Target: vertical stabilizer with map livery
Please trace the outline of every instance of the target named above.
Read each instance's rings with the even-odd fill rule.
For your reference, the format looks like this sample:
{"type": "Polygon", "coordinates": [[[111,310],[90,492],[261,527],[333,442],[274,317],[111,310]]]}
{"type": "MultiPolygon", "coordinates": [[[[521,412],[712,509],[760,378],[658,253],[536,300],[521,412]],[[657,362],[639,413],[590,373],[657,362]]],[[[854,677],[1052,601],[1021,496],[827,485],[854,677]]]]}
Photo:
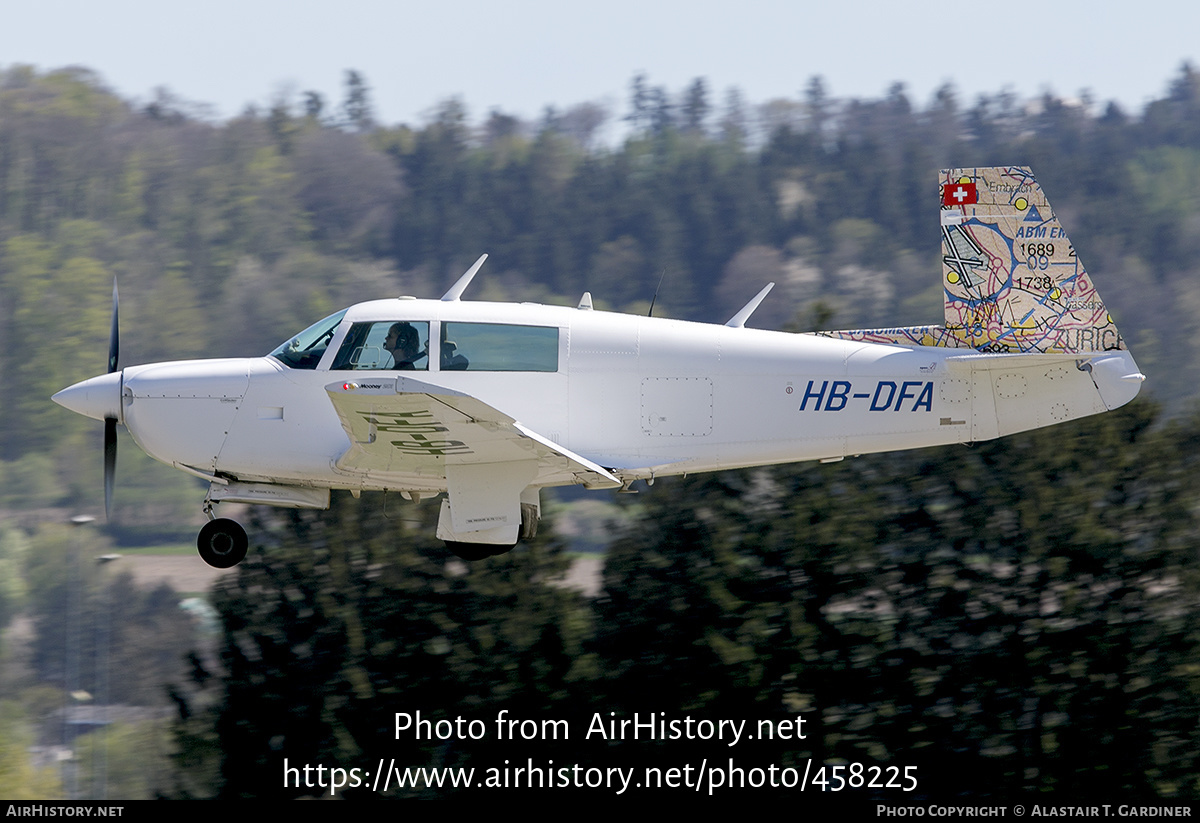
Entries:
{"type": "Polygon", "coordinates": [[[1112,409],[1131,401],[1144,380],[1094,285],[1030,169],[1017,166],[946,170],[940,176],[943,277],[946,331],[974,353],[949,357],[947,365],[959,374],[970,373],[977,399],[975,412],[976,436],[993,434],[1003,435],[1112,409]]]}
{"type": "Polygon", "coordinates": [[[943,170],[940,177],[943,286],[946,329],[963,344],[980,351],[1015,353],[1059,353],[1121,351],[1126,346],[1089,276],[1030,169],[1016,166],[943,170]]]}
{"type": "Polygon", "coordinates": [[[1136,397],[1144,380],[1088,274],[1031,171],[1023,166],[944,169],[939,178],[945,325],[821,332],[823,336],[864,343],[941,350],[948,377],[941,386],[943,400],[966,413],[945,419],[949,425],[962,425],[962,440],[979,441],[1115,409],[1136,397]]]}

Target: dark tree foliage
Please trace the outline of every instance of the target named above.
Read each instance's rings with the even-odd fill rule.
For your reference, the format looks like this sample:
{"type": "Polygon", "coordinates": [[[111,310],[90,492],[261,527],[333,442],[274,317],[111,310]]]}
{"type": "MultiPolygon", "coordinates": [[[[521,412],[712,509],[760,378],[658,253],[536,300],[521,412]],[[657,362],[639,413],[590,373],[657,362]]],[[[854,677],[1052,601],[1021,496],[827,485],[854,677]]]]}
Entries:
{"type": "Polygon", "coordinates": [[[346,125],[360,132],[370,129],[373,124],[373,114],[370,99],[370,91],[362,74],[354,70],[347,70],[345,77],[345,84],[346,88],[345,97],[342,107],[346,125]]]}
{"type": "MultiPolygon", "coordinates": [[[[219,682],[196,678],[189,698],[180,697],[189,716],[180,722],[181,761],[219,759],[220,797],[298,797],[324,794],[314,786],[282,787],[283,762],[373,769],[381,757],[400,766],[495,764],[521,753],[521,745],[504,745],[499,753],[470,741],[418,740],[413,732],[397,736],[395,713],[419,714],[429,721],[482,718],[494,744],[493,720],[501,707],[518,717],[548,717],[570,701],[570,670],[580,651],[581,606],[577,594],[548,584],[566,569],[561,547],[547,534],[503,557],[464,566],[430,536],[436,503],[421,508],[376,494],[358,501],[336,494],[329,513],[267,517],[254,524],[263,541],[213,595],[223,623],[219,682]],[[215,707],[209,712],[191,713],[207,702],[215,707]]],[[[388,794],[437,794],[427,788],[388,794]]]]}
{"type": "Polygon", "coordinates": [[[1059,792],[1061,796],[1195,797],[1200,696],[1192,663],[1200,649],[1195,508],[1197,419],[1154,430],[1155,410],[1140,403],[1127,411],[982,446],[863,458],[835,466],[801,466],[676,481],[650,495],[642,525],[614,543],[606,570],[606,597],[598,605],[598,624],[613,708],[631,712],[647,704],[646,693],[670,695],[671,704],[709,716],[748,715],[779,719],[803,712],[811,739],[783,756],[919,766],[922,796],[1010,797],[1019,792],[1059,792]]]}
{"type": "MultiPolygon", "coordinates": [[[[183,758],[219,757],[221,796],[322,794],[313,788],[278,789],[283,760],[362,768],[383,758],[406,766],[492,768],[506,761],[644,769],[734,756],[740,768],[804,768],[806,761],[915,768],[920,787],[905,800],[1006,797],[1028,792],[1059,800],[1114,796],[1129,800],[1196,797],[1200,687],[1194,664],[1200,643],[1196,529],[1200,417],[1156,427],[1157,410],[1143,402],[1128,410],[995,443],[860,458],[833,466],[803,465],[662,481],[640,496],[641,514],[610,544],[601,598],[589,604],[547,583],[564,565],[553,540],[465,569],[395,510],[387,521],[378,502],[338,500],[328,516],[276,519],[262,548],[216,596],[224,627],[219,678],[198,678],[190,701],[213,706],[182,721],[183,758]],[[806,738],[744,741],[736,750],[705,740],[583,740],[595,717],[625,719],[732,719],[786,723],[804,717],[806,738]],[[428,719],[483,719],[484,740],[418,741],[394,734],[393,712],[418,712],[428,719]],[[502,709],[512,718],[569,721],[570,740],[498,741],[491,723],[502,709]]],[[[403,793],[442,796],[455,790],[425,786],[403,793]]]]}

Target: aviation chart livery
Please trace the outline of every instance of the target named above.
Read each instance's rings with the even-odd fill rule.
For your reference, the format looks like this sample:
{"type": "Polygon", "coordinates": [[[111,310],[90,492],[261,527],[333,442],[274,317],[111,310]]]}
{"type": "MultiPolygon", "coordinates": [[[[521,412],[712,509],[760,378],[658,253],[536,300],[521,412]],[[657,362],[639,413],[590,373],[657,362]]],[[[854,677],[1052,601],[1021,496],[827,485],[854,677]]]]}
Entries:
{"type": "Polygon", "coordinates": [[[110,505],[118,423],[150,456],[210,482],[204,508],[211,521],[199,532],[199,554],[211,565],[228,568],[244,558],[248,540],[240,524],[212,514],[222,501],[326,509],[331,489],[398,491],[412,501],[443,494],[436,535],[467,560],[503,553],[536,530],[541,488],[568,484],[614,489],[662,476],[809,460],[833,461],[865,453],[986,440],[1114,409],[1134,399],[1144,379],[1032,173],[1025,167],[943,170],[940,179],[945,325],[796,334],[744,328],[745,323],[770,289],[771,283],[723,326],[595,311],[587,292],[576,308],[460,300],[487,255],[482,256],[439,301],[404,297],[357,304],[317,322],[264,357],[158,363],[117,369],[116,287],[108,373],[66,388],[52,398],[62,406],[105,422],[106,509],[110,505]]]}

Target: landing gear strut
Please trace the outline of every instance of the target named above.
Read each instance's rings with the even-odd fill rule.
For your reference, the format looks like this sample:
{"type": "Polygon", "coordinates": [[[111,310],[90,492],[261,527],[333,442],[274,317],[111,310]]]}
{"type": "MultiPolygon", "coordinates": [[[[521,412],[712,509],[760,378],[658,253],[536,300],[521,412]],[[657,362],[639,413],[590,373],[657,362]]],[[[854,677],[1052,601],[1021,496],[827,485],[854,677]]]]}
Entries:
{"type": "Polygon", "coordinates": [[[245,558],[248,546],[248,539],[244,528],[235,521],[227,518],[217,518],[207,523],[201,530],[198,537],[198,550],[201,557],[207,564],[216,568],[224,569],[233,567],[245,558]]]}

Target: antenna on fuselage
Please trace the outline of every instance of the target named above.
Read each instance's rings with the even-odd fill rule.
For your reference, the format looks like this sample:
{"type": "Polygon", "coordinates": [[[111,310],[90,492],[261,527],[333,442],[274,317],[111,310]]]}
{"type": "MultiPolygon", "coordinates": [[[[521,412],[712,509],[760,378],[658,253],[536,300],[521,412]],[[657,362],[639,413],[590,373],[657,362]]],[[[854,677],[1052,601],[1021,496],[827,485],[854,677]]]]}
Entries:
{"type": "Polygon", "coordinates": [[[746,322],[774,286],[775,282],[770,282],[724,325],[735,328],[742,328],[746,322]]]}
{"type": "Polygon", "coordinates": [[[461,295],[469,285],[476,274],[488,256],[486,253],[479,257],[476,261],[441,298],[442,301],[450,302],[459,300],[461,295]]]}
{"type": "Polygon", "coordinates": [[[655,293],[652,299],[648,313],[648,317],[652,316],[653,309],[664,278],[667,271],[666,267],[664,267],[657,285],[655,293]]]}

